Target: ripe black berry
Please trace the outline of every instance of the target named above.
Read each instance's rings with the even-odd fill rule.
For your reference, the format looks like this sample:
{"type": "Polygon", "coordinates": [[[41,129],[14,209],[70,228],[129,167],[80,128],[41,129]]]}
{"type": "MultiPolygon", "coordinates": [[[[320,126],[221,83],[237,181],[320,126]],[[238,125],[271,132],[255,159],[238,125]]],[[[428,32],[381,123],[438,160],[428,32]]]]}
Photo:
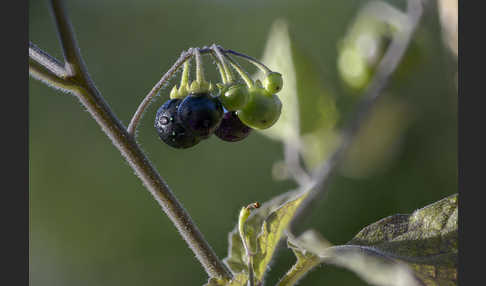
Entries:
{"type": "Polygon", "coordinates": [[[249,135],[253,128],[248,127],[247,125],[243,124],[234,111],[226,111],[224,114],[223,119],[217,130],[215,131],[215,135],[222,140],[227,141],[234,142],[239,141],[245,138],[249,135]]]}
{"type": "Polygon", "coordinates": [[[157,112],[155,122],[155,127],[160,138],[167,144],[175,148],[188,148],[198,144],[202,139],[196,136],[184,127],[181,123],[177,113],[178,108],[182,100],[180,99],[170,99],[160,107],[157,112]]]}
{"type": "Polygon", "coordinates": [[[218,127],[221,122],[223,115],[223,109],[222,105],[218,99],[213,97],[208,93],[191,93],[190,95],[183,99],[178,109],[178,113],[181,123],[190,131],[197,136],[204,138],[209,137],[218,127]]]}

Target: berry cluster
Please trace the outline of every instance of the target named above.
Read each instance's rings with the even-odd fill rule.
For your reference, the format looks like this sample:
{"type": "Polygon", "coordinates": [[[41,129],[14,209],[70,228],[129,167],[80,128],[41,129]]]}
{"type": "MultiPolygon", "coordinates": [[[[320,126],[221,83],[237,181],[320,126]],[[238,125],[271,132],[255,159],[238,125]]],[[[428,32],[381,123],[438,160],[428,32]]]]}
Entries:
{"type": "Polygon", "coordinates": [[[281,74],[272,71],[256,60],[248,56],[229,50],[223,50],[214,44],[211,48],[201,49],[194,49],[194,53],[184,63],[180,86],[174,86],[170,94],[170,98],[158,109],[155,120],[155,127],[162,141],[175,148],[189,148],[208,138],[213,134],[222,140],[232,142],[240,141],[248,136],[253,129],[265,129],[271,127],[280,117],[282,105],[276,93],[281,90],[283,83],[281,74]],[[222,81],[215,86],[205,80],[201,57],[203,53],[210,54],[217,64],[222,81]],[[258,79],[255,83],[234,59],[230,58],[228,52],[242,57],[254,64],[263,71],[265,77],[262,84],[258,79]],[[196,80],[189,83],[190,60],[194,55],[196,62],[196,80]],[[235,82],[227,63],[238,73],[246,84],[235,82]]]}

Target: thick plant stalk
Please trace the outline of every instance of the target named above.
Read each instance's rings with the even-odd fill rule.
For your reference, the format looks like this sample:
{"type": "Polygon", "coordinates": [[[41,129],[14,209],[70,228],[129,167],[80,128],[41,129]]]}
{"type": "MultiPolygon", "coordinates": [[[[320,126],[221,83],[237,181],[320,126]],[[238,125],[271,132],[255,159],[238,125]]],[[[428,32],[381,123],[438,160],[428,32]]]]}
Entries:
{"type": "MultiPolygon", "coordinates": [[[[52,0],[51,4],[65,59],[65,67],[61,70],[59,66],[55,66],[56,70],[66,74],[66,78],[56,78],[57,74],[44,64],[54,62],[45,52],[38,52],[35,59],[30,53],[29,68],[30,74],[34,77],[70,93],[76,96],[117,148],[128,163],[174,224],[210,277],[219,277],[231,279],[231,273],[217,256],[182,205],[177,199],[138,145],[133,134],[129,132],[112,111],[95,86],[88,73],[79,51],[70,22],[68,18],[62,0],[52,0]]],[[[33,53],[37,50],[31,45],[33,53]]]]}

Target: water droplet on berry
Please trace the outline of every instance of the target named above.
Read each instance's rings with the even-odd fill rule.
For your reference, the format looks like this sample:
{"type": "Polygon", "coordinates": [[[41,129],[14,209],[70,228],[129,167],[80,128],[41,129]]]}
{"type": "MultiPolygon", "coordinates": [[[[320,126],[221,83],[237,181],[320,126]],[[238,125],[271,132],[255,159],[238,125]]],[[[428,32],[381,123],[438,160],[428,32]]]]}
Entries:
{"type": "Polygon", "coordinates": [[[161,125],[165,125],[169,123],[169,119],[167,117],[163,116],[162,116],[159,121],[159,122],[161,125]]]}
{"type": "Polygon", "coordinates": [[[189,148],[195,145],[200,142],[201,138],[198,137],[187,131],[185,127],[181,123],[178,118],[177,111],[177,107],[181,101],[180,99],[170,99],[161,106],[158,110],[156,116],[155,123],[155,127],[158,134],[162,141],[166,143],[170,146],[176,148],[189,148]]]}

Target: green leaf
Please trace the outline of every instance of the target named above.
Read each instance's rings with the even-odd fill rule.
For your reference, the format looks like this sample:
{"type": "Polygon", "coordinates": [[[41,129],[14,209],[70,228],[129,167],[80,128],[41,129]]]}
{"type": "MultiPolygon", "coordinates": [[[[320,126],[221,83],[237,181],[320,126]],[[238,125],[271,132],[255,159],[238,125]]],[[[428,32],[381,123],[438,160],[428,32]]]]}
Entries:
{"type": "Polygon", "coordinates": [[[405,262],[413,269],[417,277],[426,285],[457,285],[457,275],[458,233],[457,228],[458,208],[458,195],[454,194],[437,202],[416,211],[410,215],[396,215],[385,218],[363,229],[347,245],[367,246],[378,255],[382,255],[405,262]]]}
{"type": "MultiPolygon", "coordinates": [[[[307,264],[307,268],[302,270],[309,271],[312,265],[316,265],[315,260],[316,256],[320,257],[321,262],[335,264],[346,268],[354,272],[369,283],[376,285],[457,285],[457,249],[458,234],[457,230],[458,196],[455,194],[418,210],[409,215],[398,214],[383,219],[364,228],[350,241],[345,245],[332,247],[312,232],[306,232],[298,239],[289,240],[289,245],[294,251],[298,259],[295,267],[307,264]]],[[[289,271],[287,275],[280,282],[295,281],[306,273],[289,271]]],[[[290,284],[279,283],[279,285],[294,285],[290,284]]]]}
{"type": "Polygon", "coordinates": [[[257,238],[257,250],[253,262],[255,274],[256,278],[261,281],[267,269],[267,267],[272,258],[278,243],[282,236],[283,232],[287,227],[295,212],[306,195],[301,195],[287,202],[274,211],[270,213],[268,217],[264,221],[260,233],[257,238]]]}
{"type": "Polygon", "coordinates": [[[215,278],[210,278],[206,284],[203,285],[206,286],[246,286],[247,280],[248,280],[248,276],[244,273],[239,273],[234,276],[233,280],[230,281],[225,279],[215,278]]]}
{"type": "MultiPolygon", "coordinates": [[[[294,285],[309,272],[313,268],[321,263],[321,259],[317,255],[298,246],[293,243],[291,237],[287,241],[288,247],[292,249],[297,259],[296,263],[293,266],[280,280],[276,286],[287,286],[294,285]]],[[[299,238],[300,240],[309,241],[321,241],[320,247],[324,249],[328,244],[330,247],[330,244],[313,231],[305,231],[299,238]],[[308,237],[310,236],[316,236],[314,237],[308,237]]]]}
{"type": "Polygon", "coordinates": [[[399,98],[389,97],[382,97],[375,105],[370,117],[365,120],[356,137],[351,144],[350,148],[340,166],[341,174],[348,177],[359,178],[370,176],[380,172],[389,168],[389,166],[396,159],[403,144],[399,144],[409,125],[413,122],[414,118],[412,110],[409,104],[399,98]]]}
{"type": "MultiPolygon", "coordinates": [[[[264,204],[258,209],[253,210],[250,216],[245,223],[246,232],[249,237],[250,247],[252,252],[256,253],[253,259],[254,270],[256,279],[261,281],[269,263],[282,236],[285,229],[290,221],[298,206],[304,197],[304,193],[299,191],[290,191],[272,199],[264,204]]],[[[248,273],[247,264],[247,256],[236,226],[229,234],[229,255],[223,260],[234,273],[248,273]]]]}
{"type": "MultiPolygon", "coordinates": [[[[250,238],[250,244],[254,250],[255,249],[256,241],[256,237],[261,228],[263,222],[268,215],[280,206],[297,195],[298,191],[290,191],[273,198],[273,199],[261,205],[261,207],[252,211],[250,216],[246,222],[246,231],[253,234],[250,238]]],[[[234,273],[238,273],[247,270],[246,255],[238,230],[238,226],[236,226],[229,234],[229,243],[228,256],[223,260],[234,273]]]]}

